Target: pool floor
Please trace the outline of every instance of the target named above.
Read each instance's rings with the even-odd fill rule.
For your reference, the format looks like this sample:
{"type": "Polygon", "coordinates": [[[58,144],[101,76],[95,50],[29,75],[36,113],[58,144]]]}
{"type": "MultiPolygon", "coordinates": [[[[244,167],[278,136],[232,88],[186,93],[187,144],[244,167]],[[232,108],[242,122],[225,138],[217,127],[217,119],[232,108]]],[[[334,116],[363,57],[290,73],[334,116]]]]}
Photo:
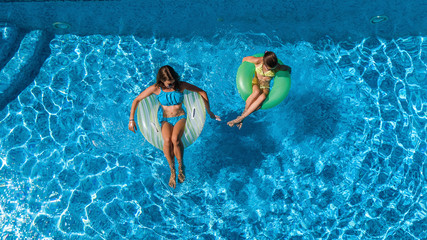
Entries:
{"type": "MultiPolygon", "coordinates": [[[[33,82],[19,90],[16,99],[9,102],[0,114],[0,228],[4,239],[423,239],[427,238],[426,181],[427,61],[425,37],[418,36],[388,40],[368,37],[359,42],[335,42],[327,37],[315,43],[304,42],[288,43],[273,36],[249,33],[229,33],[209,39],[197,37],[191,39],[124,36],[91,36],[57,35],[48,41],[50,53],[40,65],[33,82]],[[184,80],[198,86],[208,93],[212,111],[224,120],[219,122],[208,119],[201,135],[194,144],[185,150],[186,181],[173,189],[168,186],[169,168],[162,152],[150,145],[138,131],[136,135],[127,129],[130,107],[133,100],[142,90],[154,83],[157,70],[165,64],[173,66],[184,80]],[[292,85],[288,97],[274,109],[258,111],[246,119],[241,130],[228,127],[226,123],[240,114],[245,106],[236,89],[235,75],[243,57],[266,51],[274,51],[284,63],[292,67],[292,85]]],[[[13,77],[17,68],[5,63],[1,74],[13,77]]],[[[34,62],[33,58],[27,58],[17,62],[34,62]]],[[[31,49],[21,42],[20,48],[31,49]]]]}

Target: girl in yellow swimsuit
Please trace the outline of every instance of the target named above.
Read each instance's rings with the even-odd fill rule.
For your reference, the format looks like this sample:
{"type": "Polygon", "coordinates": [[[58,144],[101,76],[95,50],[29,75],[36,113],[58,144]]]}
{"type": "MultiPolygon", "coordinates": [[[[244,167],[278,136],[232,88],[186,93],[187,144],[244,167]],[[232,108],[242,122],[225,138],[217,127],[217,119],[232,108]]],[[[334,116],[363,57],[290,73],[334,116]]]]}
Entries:
{"type": "Polygon", "coordinates": [[[245,118],[255,111],[259,109],[264,101],[267,97],[269,93],[270,89],[270,83],[271,79],[275,76],[278,71],[289,71],[292,69],[288,66],[279,64],[276,54],[270,51],[266,51],[263,57],[258,57],[248,56],[243,58],[242,62],[246,61],[255,64],[255,72],[254,77],[252,81],[252,87],[253,91],[251,95],[247,98],[245,108],[242,114],[235,119],[226,123],[231,127],[236,126],[240,129],[242,126],[242,122],[244,118],[245,118]]]}

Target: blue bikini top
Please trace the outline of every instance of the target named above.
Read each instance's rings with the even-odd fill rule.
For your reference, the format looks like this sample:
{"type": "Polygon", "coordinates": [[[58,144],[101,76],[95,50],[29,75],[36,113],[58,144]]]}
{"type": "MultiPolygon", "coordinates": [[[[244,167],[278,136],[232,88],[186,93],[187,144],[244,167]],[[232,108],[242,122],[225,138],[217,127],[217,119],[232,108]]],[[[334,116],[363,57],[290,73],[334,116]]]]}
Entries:
{"type": "Polygon", "coordinates": [[[157,97],[157,99],[160,103],[161,105],[165,106],[169,106],[181,104],[183,101],[184,95],[183,93],[179,91],[165,92],[160,87],[160,93],[157,97]]]}

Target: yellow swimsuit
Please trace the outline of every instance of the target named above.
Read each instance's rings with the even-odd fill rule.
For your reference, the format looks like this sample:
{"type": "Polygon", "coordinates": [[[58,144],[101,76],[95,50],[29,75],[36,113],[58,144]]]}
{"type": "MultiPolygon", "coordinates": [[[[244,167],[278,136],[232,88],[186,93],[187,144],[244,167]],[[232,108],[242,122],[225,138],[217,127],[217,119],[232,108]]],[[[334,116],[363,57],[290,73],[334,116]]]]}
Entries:
{"type": "Polygon", "coordinates": [[[273,78],[275,76],[276,72],[272,70],[269,70],[266,72],[263,71],[263,64],[259,65],[261,66],[255,68],[255,71],[259,74],[263,76],[273,78]]]}
{"type": "MultiPolygon", "coordinates": [[[[269,70],[266,72],[263,71],[263,64],[259,65],[261,66],[255,68],[255,72],[263,76],[272,78],[275,76],[276,72],[273,70],[269,70]]],[[[252,81],[253,86],[254,85],[259,85],[260,87],[260,89],[269,89],[269,81],[262,81],[260,84],[260,81],[258,79],[256,73],[252,81]]]]}

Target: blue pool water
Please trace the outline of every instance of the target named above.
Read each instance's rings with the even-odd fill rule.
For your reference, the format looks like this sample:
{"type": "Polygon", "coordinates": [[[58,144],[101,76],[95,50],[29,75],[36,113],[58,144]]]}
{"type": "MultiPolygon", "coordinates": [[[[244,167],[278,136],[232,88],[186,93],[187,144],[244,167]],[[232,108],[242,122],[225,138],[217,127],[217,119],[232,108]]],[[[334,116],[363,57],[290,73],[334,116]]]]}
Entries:
{"type": "Polygon", "coordinates": [[[0,227],[3,239],[413,239],[427,239],[426,137],[427,107],[427,46],[425,37],[412,37],[387,40],[371,37],[355,42],[335,42],[327,38],[315,43],[304,42],[288,43],[267,35],[250,33],[229,33],[208,38],[196,37],[184,40],[179,38],[56,35],[49,43],[51,51],[32,83],[0,112],[0,227]],[[222,117],[222,123],[208,120],[200,137],[185,153],[187,180],[175,189],[168,187],[169,169],[162,152],[151,146],[140,133],[134,134],[126,128],[132,100],[145,88],[153,83],[158,68],[166,64],[173,66],[184,80],[203,88],[209,94],[213,112],[222,117]],[[244,104],[235,87],[235,75],[242,58],[266,50],[274,51],[285,64],[292,66],[292,88],[286,100],[272,110],[260,111],[245,120],[242,130],[227,127],[226,122],[240,114],[244,104]]]}

